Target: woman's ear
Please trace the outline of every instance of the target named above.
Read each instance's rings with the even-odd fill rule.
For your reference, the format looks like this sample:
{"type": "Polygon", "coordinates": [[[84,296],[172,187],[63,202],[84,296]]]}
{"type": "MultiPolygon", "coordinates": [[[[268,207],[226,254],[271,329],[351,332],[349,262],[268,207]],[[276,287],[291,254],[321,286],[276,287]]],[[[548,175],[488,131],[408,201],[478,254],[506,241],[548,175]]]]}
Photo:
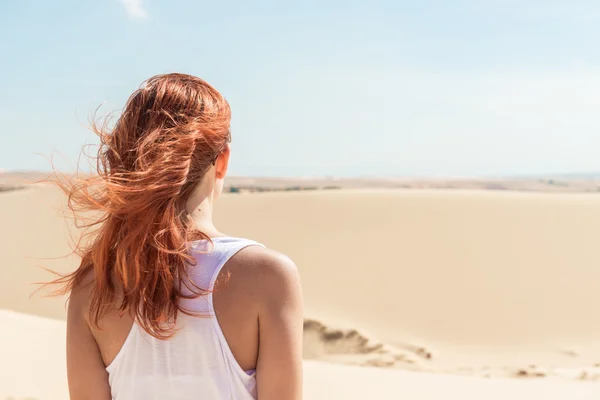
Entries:
{"type": "Polygon", "coordinates": [[[218,179],[223,179],[227,172],[230,154],[231,152],[230,146],[231,145],[227,144],[224,150],[219,155],[216,160],[215,167],[215,177],[218,179]]]}

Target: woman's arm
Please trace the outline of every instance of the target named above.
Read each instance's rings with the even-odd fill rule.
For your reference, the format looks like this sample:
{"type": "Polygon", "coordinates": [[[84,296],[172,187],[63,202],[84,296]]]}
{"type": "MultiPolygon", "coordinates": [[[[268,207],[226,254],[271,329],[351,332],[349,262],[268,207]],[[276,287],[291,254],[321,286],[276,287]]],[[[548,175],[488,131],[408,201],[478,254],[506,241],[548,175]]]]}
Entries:
{"type": "Polygon", "coordinates": [[[69,302],[67,318],[67,370],[70,398],[72,400],[110,400],[111,396],[107,373],[97,344],[90,330],[85,317],[90,294],[84,289],[75,289],[72,294],[69,302]]]}
{"type": "Polygon", "coordinates": [[[290,259],[277,253],[270,253],[263,264],[258,281],[260,286],[261,297],[258,316],[259,330],[259,349],[257,365],[257,384],[258,400],[302,400],[302,347],[303,319],[302,294],[299,275],[295,265],[290,259]]]}

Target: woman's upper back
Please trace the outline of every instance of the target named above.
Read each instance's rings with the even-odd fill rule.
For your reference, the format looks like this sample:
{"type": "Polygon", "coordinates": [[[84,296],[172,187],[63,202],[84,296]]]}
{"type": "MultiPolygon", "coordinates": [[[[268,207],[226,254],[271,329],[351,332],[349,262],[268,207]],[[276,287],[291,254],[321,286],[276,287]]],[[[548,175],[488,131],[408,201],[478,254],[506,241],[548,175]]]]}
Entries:
{"type": "MultiPolygon", "coordinates": [[[[255,370],[244,371],[235,358],[228,345],[215,314],[212,293],[192,299],[181,298],[180,302],[186,310],[199,316],[191,316],[180,313],[176,324],[177,333],[169,340],[160,340],[151,336],[134,324],[120,351],[107,368],[113,398],[130,400],[141,399],[197,399],[200,393],[204,398],[219,398],[251,399],[256,398],[256,387],[255,370]]],[[[193,243],[193,250],[198,264],[191,268],[189,276],[192,284],[204,290],[212,290],[218,275],[225,263],[240,250],[256,243],[248,240],[228,238],[215,238],[212,252],[205,241],[193,243]]],[[[252,308],[245,309],[241,293],[235,293],[229,301],[240,302],[233,306],[251,318],[241,318],[234,328],[243,331],[253,330],[247,322],[257,316],[252,308]]],[[[250,351],[257,348],[257,328],[250,351]]],[[[183,289],[186,293],[192,295],[192,291],[183,289]]],[[[231,312],[222,310],[226,315],[231,312]]]]}
{"type": "MultiPolygon", "coordinates": [[[[192,250],[198,265],[190,268],[190,281],[199,288],[214,291],[194,299],[179,299],[182,307],[199,317],[179,313],[174,337],[166,340],[157,339],[144,331],[127,316],[119,317],[117,312],[111,312],[101,320],[99,328],[90,328],[102,356],[108,375],[111,399],[255,399],[257,395],[257,377],[261,388],[260,376],[275,378],[277,373],[273,359],[278,356],[285,357],[280,350],[285,349],[291,357],[298,358],[298,346],[290,347],[291,341],[298,342],[297,325],[286,341],[286,332],[279,331],[281,338],[269,338],[269,326],[276,329],[277,319],[296,318],[299,314],[280,315],[283,308],[277,305],[277,298],[286,302],[285,296],[276,295],[285,280],[278,279],[277,275],[287,275],[296,280],[293,265],[279,254],[268,250],[250,240],[224,237],[214,239],[212,251],[206,241],[194,242],[192,250]],[[263,355],[259,354],[259,321],[262,313],[263,339],[269,339],[269,345],[264,344],[263,355]],[[274,300],[264,302],[265,294],[274,300]],[[260,370],[260,362],[264,371],[257,374],[256,370],[260,370]]],[[[263,384],[264,398],[268,398],[269,385],[263,384]]],[[[297,375],[298,371],[287,371],[297,375]]]]}

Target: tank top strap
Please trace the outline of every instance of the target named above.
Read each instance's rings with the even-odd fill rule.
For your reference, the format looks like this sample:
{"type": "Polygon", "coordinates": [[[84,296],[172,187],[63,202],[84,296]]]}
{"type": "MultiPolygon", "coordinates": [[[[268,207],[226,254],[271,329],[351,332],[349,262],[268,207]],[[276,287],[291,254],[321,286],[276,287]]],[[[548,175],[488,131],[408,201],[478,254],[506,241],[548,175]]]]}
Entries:
{"type": "Polygon", "coordinates": [[[238,363],[234,356],[217,319],[213,301],[213,289],[220,273],[225,264],[236,254],[243,249],[250,246],[265,246],[257,242],[246,239],[231,238],[215,241],[215,251],[217,251],[220,257],[212,275],[209,286],[210,290],[207,296],[208,309],[212,316],[211,320],[213,325],[213,329],[217,337],[222,354],[228,365],[232,373],[236,375],[239,380],[243,382],[253,382],[252,392],[255,393],[255,370],[248,371],[244,371],[238,363]]]}
{"type": "MultiPolygon", "coordinates": [[[[257,246],[264,247],[264,245],[252,240],[240,238],[234,238],[226,237],[224,238],[217,238],[213,239],[214,246],[214,250],[219,256],[217,263],[214,265],[208,286],[211,291],[213,290],[215,284],[219,274],[224,266],[232,257],[245,248],[251,246],[257,246]]],[[[208,296],[212,299],[212,296],[208,296]]],[[[212,300],[211,305],[212,307],[212,300]]]]}

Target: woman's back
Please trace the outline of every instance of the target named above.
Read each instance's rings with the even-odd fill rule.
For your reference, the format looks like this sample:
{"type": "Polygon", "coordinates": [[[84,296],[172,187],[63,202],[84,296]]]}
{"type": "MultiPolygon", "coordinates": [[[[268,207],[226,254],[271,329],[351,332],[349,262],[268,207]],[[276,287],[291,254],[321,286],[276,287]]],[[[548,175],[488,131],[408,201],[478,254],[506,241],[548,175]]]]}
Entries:
{"type": "MultiPolygon", "coordinates": [[[[69,306],[68,356],[70,360],[69,375],[79,377],[69,381],[73,400],[77,399],[80,392],[85,399],[119,400],[186,399],[243,400],[257,398],[257,390],[261,391],[259,399],[276,399],[281,392],[299,393],[299,388],[286,387],[283,391],[277,387],[299,383],[298,377],[301,371],[296,368],[289,369],[300,356],[299,347],[291,345],[299,340],[302,332],[297,271],[293,263],[284,255],[268,249],[253,240],[228,237],[212,238],[212,246],[206,241],[193,242],[191,248],[197,265],[190,267],[189,279],[200,289],[212,291],[195,298],[180,298],[180,304],[193,315],[178,313],[175,335],[168,339],[158,339],[144,331],[128,314],[123,315],[114,308],[101,318],[97,328],[90,323],[89,302],[91,284],[85,284],[73,291],[69,306]],[[90,357],[90,352],[97,353],[97,357],[90,357]],[[87,397],[91,391],[95,397],[87,397]]],[[[186,288],[182,294],[191,293],[186,288]]]]}
{"type": "MultiPolygon", "coordinates": [[[[191,299],[181,299],[182,307],[199,316],[192,316],[181,313],[178,317],[175,336],[167,340],[160,340],[148,334],[134,323],[120,351],[107,368],[113,399],[140,400],[175,398],[180,399],[197,399],[202,392],[202,398],[227,399],[256,399],[256,383],[255,370],[244,371],[238,363],[227,342],[215,314],[213,303],[213,293],[202,296],[191,299]]],[[[257,243],[246,239],[226,238],[214,238],[212,249],[206,241],[195,242],[192,246],[197,265],[190,268],[190,278],[197,287],[206,290],[212,290],[222,268],[231,257],[247,246],[257,245],[257,243]]],[[[244,319],[240,319],[235,330],[243,330],[244,319]]],[[[234,306],[243,310],[245,304],[235,304],[234,306]]],[[[254,314],[254,309],[248,308],[248,314],[254,314]]],[[[227,300],[236,302],[235,298],[227,300]]]]}

